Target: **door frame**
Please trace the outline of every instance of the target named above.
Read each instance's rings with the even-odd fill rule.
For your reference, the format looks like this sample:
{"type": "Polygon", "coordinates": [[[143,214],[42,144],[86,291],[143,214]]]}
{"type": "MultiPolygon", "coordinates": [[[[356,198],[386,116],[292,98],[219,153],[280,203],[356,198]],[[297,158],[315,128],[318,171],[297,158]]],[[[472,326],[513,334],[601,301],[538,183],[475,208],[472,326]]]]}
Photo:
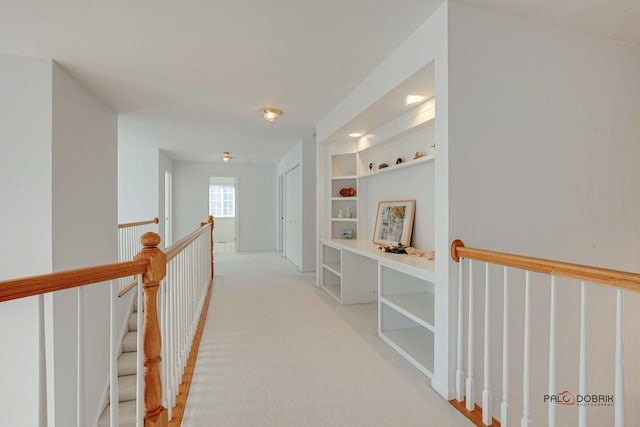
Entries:
{"type": "MultiPolygon", "coordinates": [[[[240,181],[239,173],[225,173],[221,174],[217,173],[208,173],[207,190],[207,215],[210,215],[210,190],[211,180],[217,178],[233,178],[234,180],[235,191],[234,198],[234,209],[235,213],[234,222],[234,252],[239,252],[239,237],[240,227],[239,229],[240,216],[238,208],[239,207],[240,181]]],[[[214,229],[214,235],[215,233],[215,227],[214,229]]]]}

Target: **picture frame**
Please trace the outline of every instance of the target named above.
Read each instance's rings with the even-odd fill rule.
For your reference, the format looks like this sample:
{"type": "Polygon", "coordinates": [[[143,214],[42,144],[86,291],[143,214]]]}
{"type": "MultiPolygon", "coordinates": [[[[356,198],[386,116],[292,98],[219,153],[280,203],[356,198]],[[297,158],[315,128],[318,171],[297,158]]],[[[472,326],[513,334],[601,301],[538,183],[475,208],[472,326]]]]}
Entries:
{"type": "Polygon", "coordinates": [[[373,243],[381,245],[397,244],[399,243],[410,247],[415,211],[416,200],[397,200],[395,201],[379,201],[378,206],[373,237],[373,243]]]}

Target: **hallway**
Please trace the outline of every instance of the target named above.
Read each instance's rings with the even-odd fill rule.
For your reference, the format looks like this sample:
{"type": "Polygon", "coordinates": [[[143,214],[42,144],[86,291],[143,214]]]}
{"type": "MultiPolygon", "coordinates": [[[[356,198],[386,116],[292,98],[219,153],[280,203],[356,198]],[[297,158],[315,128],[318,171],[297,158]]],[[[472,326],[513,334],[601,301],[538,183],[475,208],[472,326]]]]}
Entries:
{"type": "Polygon", "coordinates": [[[429,387],[426,378],[376,336],[376,304],[340,306],[330,297],[313,285],[314,275],[297,273],[291,263],[274,253],[223,253],[216,256],[216,281],[183,423],[184,427],[215,426],[283,426],[353,426],[452,427],[472,425],[429,387]]]}

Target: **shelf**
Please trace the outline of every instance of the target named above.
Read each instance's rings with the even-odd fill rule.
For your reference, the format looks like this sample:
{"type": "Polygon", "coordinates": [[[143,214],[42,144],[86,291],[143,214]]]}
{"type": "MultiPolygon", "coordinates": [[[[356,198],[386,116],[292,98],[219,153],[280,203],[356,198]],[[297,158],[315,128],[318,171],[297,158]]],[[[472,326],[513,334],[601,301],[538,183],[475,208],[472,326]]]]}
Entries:
{"type": "Polygon", "coordinates": [[[426,375],[431,378],[433,374],[434,358],[434,342],[433,333],[420,326],[384,331],[379,332],[380,337],[408,360],[412,364],[426,375]]]}
{"type": "Polygon", "coordinates": [[[348,201],[352,200],[353,201],[357,201],[358,199],[358,197],[356,196],[352,197],[332,197],[331,200],[334,201],[339,201],[343,200],[348,201]]]}
{"type": "Polygon", "coordinates": [[[397,170],[414,166],[431,161],[435,159],[435,154],[431,154],[420,158],[402,163],[398,165],[392,165],[386,168],[376,170],[366,173],[358,175],[359,178],[363,178],[379,174],[397,170]]]}
{"type": "Polygon", "coordinates": [[[332,221],[341,222],[357,222],[357,218],[331,218],[332,221]]]}
{"type": "Polygon", "coordinates": [[[432,331],[434,330],[434,295],[429,292],[421,292],[419,293],[411,293],[392,295],[382,295],[380,299],[382,303],[399,312],[432,331]]]}
{"type": "Polygon", "coordinates": [[[341,268],[340,263],[327,263],[323,264],[324,268],[339,277],[341,277],[341,273],[340,270],[341,268]]]}
{"type": "Polygon", "coordinates": [[[327,292],[329,294],[340,303],[341,303],[341,286],[338,282],[337,284],[323,284],[322,286],[327,292]]]}
{"type": "Polygon", "coordinates": [[[356,175],[346,175],[344,176],[335,176],[331,177],[331,180],[342,180],[355,179],[359,177],[356,175]]]}

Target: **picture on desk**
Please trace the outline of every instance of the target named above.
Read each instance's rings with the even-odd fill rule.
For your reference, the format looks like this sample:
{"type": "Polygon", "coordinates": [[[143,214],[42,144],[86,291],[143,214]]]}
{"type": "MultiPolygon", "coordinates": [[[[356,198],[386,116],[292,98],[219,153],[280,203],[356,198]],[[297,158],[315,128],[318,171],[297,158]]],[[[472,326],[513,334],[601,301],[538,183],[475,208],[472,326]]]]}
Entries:
{"type": "Polygon", "coordinates": [[[400,243],[406,246],[410,246],[415,210],[415,200],[401,200],[397,201],[379,201],[373,238],[373,243],[382,245],[389,244],[396,244],[400,243]]]}

